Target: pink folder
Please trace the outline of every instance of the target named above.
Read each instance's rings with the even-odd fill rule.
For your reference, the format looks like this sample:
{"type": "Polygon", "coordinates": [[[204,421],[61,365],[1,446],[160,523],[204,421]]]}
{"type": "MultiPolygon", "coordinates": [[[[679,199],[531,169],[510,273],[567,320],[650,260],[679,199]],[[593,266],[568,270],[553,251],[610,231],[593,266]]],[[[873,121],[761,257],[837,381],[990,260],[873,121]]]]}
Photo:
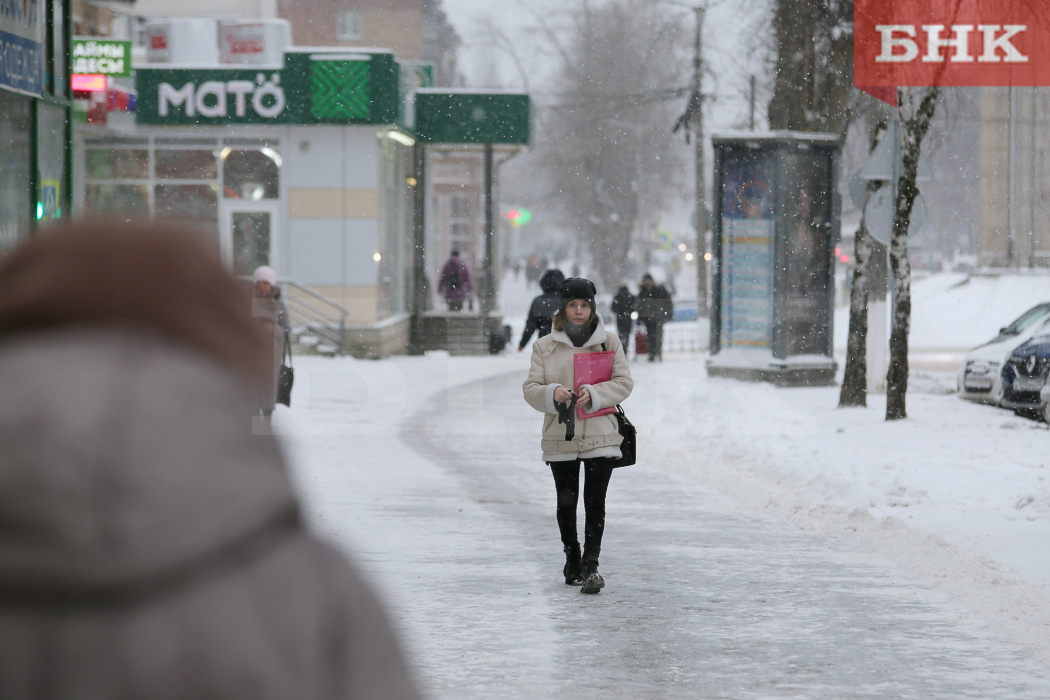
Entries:
{"type": "MultiPolygon", "coordinates": [[[[590,352],[592,353],[581,352],[574,355],[574,392],[578,394],[583,385],[594,385],[611,380],[614,355],[613,351],[590,352]]],[[[617,412],[615,406],[602,408],[593,413],[586,413],[582,405],[577,403],[577,419],[581,420],[617,412]]]]}

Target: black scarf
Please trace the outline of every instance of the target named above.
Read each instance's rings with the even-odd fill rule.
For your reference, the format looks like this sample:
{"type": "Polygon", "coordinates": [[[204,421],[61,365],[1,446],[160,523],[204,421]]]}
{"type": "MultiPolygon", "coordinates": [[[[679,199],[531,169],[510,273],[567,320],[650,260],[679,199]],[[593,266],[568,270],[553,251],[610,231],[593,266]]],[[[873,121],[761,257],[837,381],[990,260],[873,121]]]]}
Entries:
{"type": "Polygon", "coordinates": [[[579,325],[566,321],[564,327],[566,334],[575,347],[583,347],[587,340],[593,335],[595,325],[590,322],[579,325]]]}

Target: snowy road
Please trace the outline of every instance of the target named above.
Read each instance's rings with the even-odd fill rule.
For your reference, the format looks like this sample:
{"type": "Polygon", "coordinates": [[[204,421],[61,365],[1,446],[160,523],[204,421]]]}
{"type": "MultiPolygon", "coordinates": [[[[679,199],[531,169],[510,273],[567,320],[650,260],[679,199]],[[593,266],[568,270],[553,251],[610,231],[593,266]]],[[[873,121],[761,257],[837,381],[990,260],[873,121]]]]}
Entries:
{"type": "Polygon", "coordinates": [[[640,466],[616,471],[611,485],[602,567],[608,586],[599,596],[585,596],[560,581],[561,556],[554,516],[554,489],[547,469],[537,458],[538,415],[521,400],[521,358],[478,359],[482,380],[470,381],[471,366],[408,358],[382,363],[309,363],[296,391],[297,410],[281,413],[275,428],[287,437],[298,480],[320,530],[348,548],[386,596],[423,684],[432,698],[550,698],[567,696],[614,698],[1048,698],[1050,686],[1045,670],[925,585],[835,536],[807,533],[743,511],[693,482],[640,466]],[[418,396],[415,387],[436,387],[437,393],[418,396]]]}

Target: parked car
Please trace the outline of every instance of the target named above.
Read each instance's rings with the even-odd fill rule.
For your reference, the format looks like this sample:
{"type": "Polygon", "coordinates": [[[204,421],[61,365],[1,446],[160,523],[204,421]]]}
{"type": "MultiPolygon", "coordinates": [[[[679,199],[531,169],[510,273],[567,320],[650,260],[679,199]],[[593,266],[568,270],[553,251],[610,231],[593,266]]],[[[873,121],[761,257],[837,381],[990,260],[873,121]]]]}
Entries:
{"type": "Polygon", "coordinates": [[[998,336],[969,352],[960,367],[957,380],[959,395],[963,398],[983,403],[1000,404],[1003,395],[1002,374],[1006,362],[1014,350],[1029,339],[1036,335],[1050,334],[1050,302],[1044,302],[1031,308],[999,331],[998,336]]]}
{"type": "Polygon", "coordinates": [[[1003,393],[1001,405],[1020,415],[1031,417],[1042,417],[1044,400],[1042,394],[1050,369],[1050,336],[1044,335],[1031,338],[1012,352],[1002,370],[1001,375],[1003,393]]]}

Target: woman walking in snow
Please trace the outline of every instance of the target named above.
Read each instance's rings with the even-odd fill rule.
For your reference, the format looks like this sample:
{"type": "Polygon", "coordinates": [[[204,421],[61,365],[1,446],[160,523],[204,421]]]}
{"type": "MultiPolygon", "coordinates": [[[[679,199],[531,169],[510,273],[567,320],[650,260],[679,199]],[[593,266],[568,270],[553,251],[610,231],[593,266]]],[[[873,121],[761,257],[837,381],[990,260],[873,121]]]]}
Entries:
{"type": "Polygon", "coordinates": [[[525,399],[534,408],[544,413],[541,446],[544,460],[551,468],[557,492],[557,520],[566,558],[563,572],[566,584],[581,585],[581,592],[596,593],[605,585],[597,570],[605,521],[606,493],[615,460],[621,456],[619,426],[615,413],[575,421],[577,403],[588,413],[619,404],[629,396],[633,388],[633,382],[623,348],[616,334],[606,332],[604,324],[595,307],[595,285],[587,279],[571,278],[564,281],[559,291],[560,305],[553,317],[553,332],[534,342],[529,375],[523,385],[525,399]],[[578,394],[574,394],[574,355],[603,350],[614,351],[611,378],[607,381],[580,387],[578,394]],[[585,536],[582,554],[578,538],[576,516],[579,492],[581,461],[584,473],[585,536]]]}

